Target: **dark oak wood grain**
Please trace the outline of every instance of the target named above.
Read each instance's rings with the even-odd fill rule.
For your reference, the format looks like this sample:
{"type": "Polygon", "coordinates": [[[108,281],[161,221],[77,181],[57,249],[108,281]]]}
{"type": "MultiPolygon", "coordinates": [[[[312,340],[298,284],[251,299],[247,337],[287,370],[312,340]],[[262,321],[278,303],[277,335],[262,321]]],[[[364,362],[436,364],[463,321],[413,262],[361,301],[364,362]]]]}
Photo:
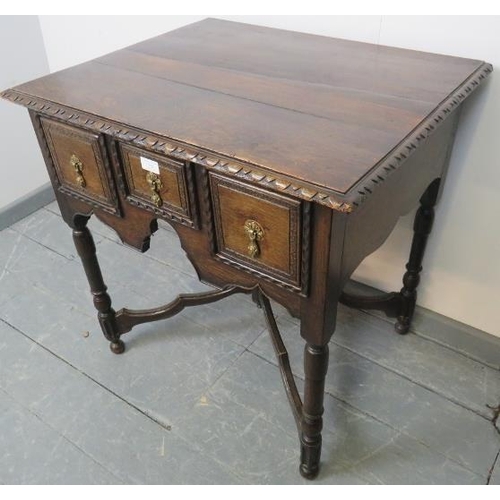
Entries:
{"type": "Polygon", "coordinates": [[[263,309],[286,390],[299,431],[302,475],[310,479],[319,473],[324,385],[328,364],[328,343],[335,330],[338,303],[381,309],[397,319],[396,328],[402,334],[410,328],[426,243],[432,224],[434,205],[444,184],[463,101],[480,86],[492,70],[491,65],[479,61],[347,41],[209,19],[3,92],[1,96],[28,108],[63,217],[71,229],[89,282],[102,330],[115,354],[125,349],[121,336],[140,323],[169,318],[185,307],[213,302],[235,293],[251,294],[255,303],[263,309]],[[172,225],[200,280],[215,286],[217,291],[183,296],[164,306],[143,310],[113,310],[86,222],[93,214],[117,232],[123,242],[145,252],[160,217],[172,225]],[[415,232],[402,290],[376,298],[360,298],[343,294],[344,285],[361,261],[380,246],[390,234],[399,217],[414,208],[421,201],[415,224],[415,232]],[[268,298],[276,300],[300,321],[300,333],[304,340],[304,394],[302,403],[268,298]],[[140,157],[157,162],[157,173],[145,170],[140,157]]]}
{"type": "Polygon", "coordinates": [[[124,123],[262,166],[267,169],[335,191],[345,193],[391,150],[397,146],[430,112],[481,66],[482,62],[315,36],[209,19],[141,43],[110,55],[17,87],[18,91],[124,123]],[[168,112],[156,104],[159,98],[168,112]]]}

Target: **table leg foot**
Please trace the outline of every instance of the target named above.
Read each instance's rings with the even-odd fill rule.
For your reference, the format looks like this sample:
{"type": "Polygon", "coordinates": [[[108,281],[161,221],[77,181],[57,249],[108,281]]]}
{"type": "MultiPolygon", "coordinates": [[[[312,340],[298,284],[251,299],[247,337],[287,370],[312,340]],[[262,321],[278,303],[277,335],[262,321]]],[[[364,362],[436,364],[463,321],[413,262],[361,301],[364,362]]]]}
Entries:
{"type": "Polygon", "coordinates": [[[299,468],[299,469],[301,476],[305,478],[305,479],[312,480],[316,478],[319,472],[319,467],[318,467],[314,470],[309,470],[305,464],[301,464],[299,468]]]}
{"type": "Polygon", "coordinates": [[[321,436],[319,436],[319,440],[313,443],[304,442],[301,437],[301,454],[299,470],[302,477],[311,480],[317,477],[319,471],[319,467],[321,451],[321,436]]]}
{"type": "Polygon", "coordinates": [[[408,333],[410,328],[410,324],[411,322],[409,318],[405,321],[397,321],[394,326],[396,332],[399,334],[403,335],[408,333]]]}
{"type": "Polygon", "coordinates": [[[415,308],[416,302],[416,296],[409,304],[412,310],[411,313],[405,316],[399,316],[394,324],[394,328],[396,332],[401,335],[407,334],[410,330],[411,325],[413,317],[413,312],[415,308]]]}
{"type": "Polygon", "coordinates": [[[115,354],[122,354],[125,350],[125,344],[122,340],[118,339],[119,340],[110,343],[110,350],[115,354]]]}

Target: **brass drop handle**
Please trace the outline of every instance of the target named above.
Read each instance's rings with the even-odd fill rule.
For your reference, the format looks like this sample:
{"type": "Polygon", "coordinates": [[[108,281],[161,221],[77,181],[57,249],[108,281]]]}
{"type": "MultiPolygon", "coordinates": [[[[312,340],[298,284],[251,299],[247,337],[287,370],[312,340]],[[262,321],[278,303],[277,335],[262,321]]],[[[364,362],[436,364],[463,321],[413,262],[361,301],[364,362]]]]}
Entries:
{"type": "Polygon", "coordinates": [[[264,236],[264,231],[261,225],[257,222],[253,220],[247,220],[244,225],[244,229],[249,239],[248,251],[248,255],[252,258],[260,257],[260,250],[258,242],[262,240],[264,236]]]}
{"type": "Polygon", "coordinates": [[[157,207],[162,207],[163,201],[159,193],[159,192],[163,187],[163,185],[159,176],[159,175],[153,172],[147,172],[146,179],[150,187],[151,193],[151,200],[153,204],[157,207]]]}
{"type": "Polygon", "coordinates": [[[70,162],[71,166],[73,167],[75,171],[76,177],[75,179],[77,184],[82,188],[86,188],[86,181],[83,175],[83,164],[79,158],[74,154],[71,155],[70,162]]]}

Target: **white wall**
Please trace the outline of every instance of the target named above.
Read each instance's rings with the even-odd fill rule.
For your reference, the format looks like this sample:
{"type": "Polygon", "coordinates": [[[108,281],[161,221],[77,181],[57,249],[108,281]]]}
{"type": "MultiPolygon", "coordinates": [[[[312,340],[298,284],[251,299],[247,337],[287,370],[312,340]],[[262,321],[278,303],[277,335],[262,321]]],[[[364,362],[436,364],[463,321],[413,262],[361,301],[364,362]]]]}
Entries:
{"type": "MultiPolygon", "coordinates": [[[[0,168],[1,175],[0,190],[0,210],[11,203],[49,181],[27,111],[4,100],[0,100],[0,157],[2,161],[0,168]]],[[[43,75],[49,72],[38,16],[0,16],[0,91],[43,75]]]]}
{"type": "MultiPolygon", "coordinates": [[[[436,218],[435,228],[424,263],[425,269],[419,292],[419,304],[423,306],[498,336],[500,332],[497,309],[500,305],[500,265],[497,259],[500,254],[500,195],[500,170],[495,148],[500,131],[500,78],[494,73],[489,82],[465,104],[455,149],[451,161],[450,172],[436,218]]],[[[225,16],[229,19],[294,30],[485,60],[500,68],[500,17],[456,17],[448,16],[430,17],[360,16],[356,17],[300,16],[225,16]]],[[[202,16],[172,16],[86,17],[40,16],[41,25],[51,71],[58,70],[197,20],[202,16]],[[85,33],[83,37],[75,37],[74,33],[85,33]]],[[[402,219],[393,234],[380,250],[365,260],[355,274],[354,278],[386,290],[399,289],[410,242],[412,215],[402,219]]]]}
{"type": "MultiPolygon", "coordinates": [[[[500,135],[500,16],[478,17],[414,17],[410,18],[391,16],[382,19],[380,43],[389,45],[479,59],[492,63],[496,71],[490,77],[490,81],[465,103],[450,165],[450,169],[442,199],[438,207],[434,229],[424,263],[424,272],[419,290],[420,305],[500,337],[499,309],[500,305],[500,163],[496,148],[500,135]]],[[[398,225],[397,230],[381,249],[365,261],[355,275],[362,281],[387,289],[397,287],[404,262],[400,249],[405,247],[411,232],[411,221],[407,218],[398,225]]]]}

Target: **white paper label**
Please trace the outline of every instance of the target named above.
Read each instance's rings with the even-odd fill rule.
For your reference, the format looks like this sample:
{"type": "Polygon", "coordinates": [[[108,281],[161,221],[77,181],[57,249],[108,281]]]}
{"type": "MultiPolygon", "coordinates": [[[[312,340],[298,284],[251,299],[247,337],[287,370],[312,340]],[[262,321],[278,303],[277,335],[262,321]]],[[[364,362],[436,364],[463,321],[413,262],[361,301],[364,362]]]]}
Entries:
{"type": "Polygon", "coordinates": [[[140,157],[141,165],[143,169],[154,173],[159,175],[160,173],[159,166],[158,162],[149,159],[144,157],[140,157]]]}

